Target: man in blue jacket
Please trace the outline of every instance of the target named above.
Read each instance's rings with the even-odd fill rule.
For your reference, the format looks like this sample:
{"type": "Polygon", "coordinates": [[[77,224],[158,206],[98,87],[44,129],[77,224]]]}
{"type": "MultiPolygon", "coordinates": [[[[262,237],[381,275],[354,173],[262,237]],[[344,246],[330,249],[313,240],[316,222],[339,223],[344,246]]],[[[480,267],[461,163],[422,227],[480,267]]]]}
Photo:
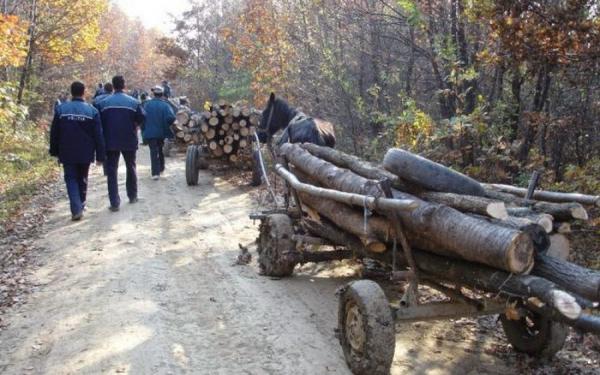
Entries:
{"type": "Polygon", "coordinates": [[[73,82],[71,86],[72,101],[63,103],[56,108],[54,118],[51,126],[50,141],[50,155],[58,157],[59,162],[63,165],[65,182],[70,202],[70,207],[73,221],[77,221],[82,218],[86,200],[88,173],[90,164],[96,159],[98,165],[102,165],[105,159],[105,146],[100,116],[98,110],[86,103],[83,99],[85,88],[82,82],[73,82]]]}
{"type": "Polygon", "coordinates": [[[163,87],[157,86],[152,89],[154,98],[145,102],[143,106],[146,114],[145,124],[142,128],[142,135],[144,142],[148,144],[150,149],[152,179],[158,180],[165,167],[165,161],[163,151],[164,142],[165,138],[172,138],[173,136],[170,127],[175,120],[175,115],[171,107],[163,98],[163,87]]]}
{"type": "Polygon", "coordinates": [[[93,98],[92,105],[93,103],[94,107],[98,108],[99,103],[105,99],[113,93],[113,87],[112,83],[108,82],[103,86],[103,91],[104,93],[93,98]]]}
{"type": "Polygon", "coordinates": [[[111,211],[118,211],[121,203],[118,188],[118,168],[120,155],[122,154],[125,162],[127,171],[126,178],[126,185],[127,195],[131,204],[138,201],[136,166],[136,153],[138,146],[137,127],[144,125],[145,113],[138,100],[124,93],[125,81],[122,76],[115,76],[112,80],[114,93],[97,104],[100,111],[106,147],[106,160],[105,167],[111,211]]]}

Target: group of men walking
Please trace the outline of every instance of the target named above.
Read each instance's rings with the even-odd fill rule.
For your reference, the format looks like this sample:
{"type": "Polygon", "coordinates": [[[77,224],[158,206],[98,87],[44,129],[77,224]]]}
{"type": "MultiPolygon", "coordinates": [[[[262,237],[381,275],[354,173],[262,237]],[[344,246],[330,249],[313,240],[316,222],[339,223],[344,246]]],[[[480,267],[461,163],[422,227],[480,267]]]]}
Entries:
{"type": "Polygon", "coordinates": [[[162,150],[164,139],[173,137],[170,127],[175,120],[174,111],[163,97],[165,91],[161,85],[152,88],[153,98],[143,103],[125,93],[125,79],[121,76],[114,76],[111,84],[103,85],[104,93],[95,97],[92,105],[84,102],[85,86],[80,82],[73,82],[71,86],[72,100],[62,103],[56,107],[50,135],[50,154],[57,157],[64,170],[64,178],[69,198],[72,220],[77,221],[81,219],[85,210],[89,165],[94,162],[104,167],[104,174],[107,178],[107,185],[110,204],[109,209],[114,212],[119,211],[121,203],[118,186],[118,167],[121,154],[126,165],[126,191],[130,203],[138,203],[138,193],[136,163],[136,154],[139,142],[137,131],[141,127],[143,140],[150,148],[152,178],[157,181],[165,168],[164,157],[162,150]]]}

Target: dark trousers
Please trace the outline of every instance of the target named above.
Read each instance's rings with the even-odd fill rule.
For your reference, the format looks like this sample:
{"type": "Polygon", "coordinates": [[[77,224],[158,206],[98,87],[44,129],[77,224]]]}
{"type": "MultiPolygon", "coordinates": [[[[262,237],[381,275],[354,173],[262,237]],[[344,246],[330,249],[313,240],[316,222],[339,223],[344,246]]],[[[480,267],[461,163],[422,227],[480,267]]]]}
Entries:
{"type": "Polygon", "coordinates": [[[86,163],[82,164],[63,164],[64,174],[64,178],[70,203],[70,207],[72,215],[77,215],[81,213],[86,200],[88,176],[90,163],[86,163]]]}
{"type": "Polygon", "coordinates": [[[147,142],[149,146],[150,151],[151,169],[151,173],[153,177],[161,174],[165,169],[165,159],[163,151],[164,139],[148,139],[147,142]]]}
{"type": "Polygon", "coordinates": [[[105,173],[107,177],[107,181],[110,205],[114,207],[120,207],[120,198],[118,188],[118,168],[120,155],[122,154],[126,165],[126,185],[127,195],[130,200],[136,198],[137,198],[137,185],[136,162],[136,151],[106,151],[107,156],[105,164],[105,173]]]}

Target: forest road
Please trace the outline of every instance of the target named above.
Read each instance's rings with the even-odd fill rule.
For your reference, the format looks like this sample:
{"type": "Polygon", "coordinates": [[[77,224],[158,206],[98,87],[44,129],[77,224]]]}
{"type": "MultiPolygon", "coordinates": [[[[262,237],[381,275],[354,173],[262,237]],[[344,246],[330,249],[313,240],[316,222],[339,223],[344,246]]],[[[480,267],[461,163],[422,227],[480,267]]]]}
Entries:
{"type": "MultiPolygon", "coordinates": [[[[349,280],[350,267],[306,266],[290,278],[278,280],[259,276],[255,257],[250,265],[233,265],[239,252],[238,245],[251,243],[257,237],[257,225],[248,219],[248,213],[256,208],[250,197],[248,188],[234,186],[206,171],[201,171],[199,187],[188,187],[185,183],[184,161],[181,156],[168,159],[166,177],[158,181],[151,181],[147,148],[143,147],[138,154],[138,169],[140,202],[132,205],[125,202],[118,213],[109,213],[105,181],[97,167],[91,174],[87,214],[81,222],[71,222],[66,198],[57,201],[37,242],[44,250],[35,256],[41,265],[32,270],[31,282],[36,286],[27,303],[8,312],[8,327],[0,332],[0,374],[349,374],[340,346],[334,335],[337,319],[336,288],[349,280]]],[[[512,373],[498,357],[485,354],[494,344],[494,338],[479,334],[471,321],[406,324],[398,327],[397,346],[392,374],[415,373],[445,374],[512,373]]],[[[121,194],[124,195],[124,168],[121,164],[120,172],[121,194]]]]}

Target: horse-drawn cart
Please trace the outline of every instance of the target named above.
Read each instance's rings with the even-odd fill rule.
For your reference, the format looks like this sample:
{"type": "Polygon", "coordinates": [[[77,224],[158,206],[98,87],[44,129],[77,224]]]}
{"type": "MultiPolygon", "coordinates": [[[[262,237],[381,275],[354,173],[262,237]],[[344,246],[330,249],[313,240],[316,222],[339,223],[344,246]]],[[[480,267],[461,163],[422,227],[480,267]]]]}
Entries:
{"type": "MultiPolygon", "coordinates": [[[[406,287],[396,302],[391,303],[379,284],[371,280],[363,279],[351,282],[338,290],[339,302],[337,334],[350,369],[356,374],[388,374],[391,366],[395,348],[395,324],[408,322],[499,314],[502,326],[508,340],[516,350],[540,357],[551,357],[562,348],[570,326],[589,332],[600,333],[600,319],[585,312],[597,308],[597,302],[567,290],[558,282],[530,274],[532,266],[519,273],[453,256],[445,256],[446,252],[422,251],[415,243],[434,244],[433,237],[415,240],[405,219],[411,215],[416,216],[426,203],[409,195],[390,195],[389,181],[378,179],[377,186],[383,193],[377,196],[365,193],[374,180],[357,179],[357,170],[373,177],[374,168],[354,158],[353,171],[336,169],[324,161],[316,174],[309,174],[311,163],[300,164],[298,145],[284,149],[282,163],[274,168],[287,184],[286,207],[249,215],[252,219],[261,221],[258,241],[259,267],[264,275],[279,277],[291,276],[297,264],[347,259],[370,259],[379,263],[378,276],[393,282],[403,281],[406,287]],[[424,284],[445,296],[436,302],[425,302],[419,298],[424,284]],[[377,221],[389,223],[389,231],[384,239],[376,233],[377,221]],[[359,182],[357,189],[350,188],[353,178],[359,182]]],[[[435,212],[430,209],[426,215],[435,216],[435,212]]],[[[315,155],[305,155],[306,162],[315,155]]],[[[344,167],[349,168],[349,156],[344,167]]]]}

